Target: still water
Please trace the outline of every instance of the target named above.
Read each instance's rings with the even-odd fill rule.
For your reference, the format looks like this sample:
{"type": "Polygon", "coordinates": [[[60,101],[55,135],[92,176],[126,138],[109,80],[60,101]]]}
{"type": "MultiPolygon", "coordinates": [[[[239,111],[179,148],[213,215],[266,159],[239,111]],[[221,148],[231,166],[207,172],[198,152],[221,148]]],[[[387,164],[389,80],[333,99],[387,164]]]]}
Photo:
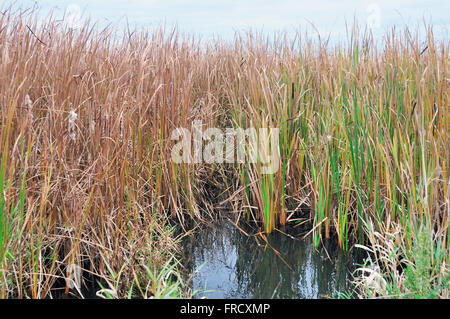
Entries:
{"type": "Polygon", "coordinates": [[[352,290],[352,272],[361,262],[361,256],[356,256],[356,252],[352,253],[345,253],[341,251],[334,245],[326,243],[319,251],[315,250],[310,237],[303,240],[291,238],[279,232],[275,231],[267,237],[267,243],[259,236],[246,236],[229,221],[223,220],[212,226],[204,227],[183,242],[183,247],[185,260],[184,264],[191,271],[195,271],[190,284],[192,290],[197,291],[195,298],[256,298],[315,298],[338,297],[340,292],[350,294],[352,290]]]}

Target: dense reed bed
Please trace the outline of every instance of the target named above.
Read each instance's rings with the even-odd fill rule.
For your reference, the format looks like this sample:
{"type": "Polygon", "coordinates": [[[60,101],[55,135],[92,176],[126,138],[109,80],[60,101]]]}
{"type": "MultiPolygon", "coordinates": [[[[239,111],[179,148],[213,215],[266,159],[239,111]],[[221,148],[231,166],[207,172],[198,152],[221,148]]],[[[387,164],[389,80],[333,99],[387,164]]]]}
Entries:
{"type": "Polygon", "coordinates": [[[173,222],[183,227],[188,220],[200,220],[215,213],[214,207],[228,205],[243,219],[260,224],[266,233],[286,224],[310,222],[315,246],[323,240],[336,240],[344,251],[356,243],[373,252],[373,260],[363,269],[359,280],[361,296],[448,297],[449,263],[449,95],[450,69],[448,40],[434,40],[432,26],[425,26],[425,39],[408,30],[391,30],[380,44],[356,27],[349,31],[347,43],[331,45],[298,33],[294,41],[280,34],[269,39],[257,34],[237,35],[234,41],[201,42],[172,30],[141,31],[99,27],[87,20],[82,29],[72,30],[54,18],[38,19],[37,12],[9,8],[0,15],[0,132],[1,155],[0,178],[0,293],[1,297],[38,298],[53,296],[50,288],[60,286],[64,291],[82,289],[82,276],[92,275],[106,285],[100,293],[114,297],[168,297],[185,293],[179,276],[173,222]],[[279,145],[272,144],[280,156],[280,169],[274,174],[263,174],[260,163],[175,163],[171,156],[175,141],[170,136],[176,128],[190,128],[194,120],[200,120],[204,128],[279,127],[279,145]],[[309,214],[299,210],[307,205],[309,214]],[[420,273],[420,281],[410,279],[420,273]]]}

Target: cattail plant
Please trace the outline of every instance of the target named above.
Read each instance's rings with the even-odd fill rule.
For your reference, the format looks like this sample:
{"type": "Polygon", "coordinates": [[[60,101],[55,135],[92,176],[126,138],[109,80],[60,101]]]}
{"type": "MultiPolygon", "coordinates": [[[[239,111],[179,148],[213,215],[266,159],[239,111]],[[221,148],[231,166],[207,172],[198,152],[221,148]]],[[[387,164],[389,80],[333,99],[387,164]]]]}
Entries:
{"type": "MultiPolygon", "coordinates": [[[[418,225],[430,225],[433,246],[441,253],[433,260],[444,270],[435,272],[441,285],[448,271],[449,160],[450,156],[449,115],[449,42],[435,38],[432,26],[425,26],[423,38],[409,30],[392,29],[379,44],[355,25],[348,33],[348,40],[334,45],[298,32],[293,40],[281,33],[268,38],[257,33],[237,34],[232,41],[214,40],[201,42],[174,29],[118,30],[111,26],[101,30],[88,19],[77,29],[65,27],[50,16],[44,20],[37,11],[16,9],[12,6],[4,8],[0,20],[0,297],[47,298],[59,284],[73,293],[85,274],[93,274],[108,283],[98,294],[154,296],[164,290],[164,281],[156,282],[153,274],[174,271],[177,245],[169,219],[185,228],[190,220],[200,221],[215,213],[219,199],[248,222],[255,223],[266,233],[293,223],[295,214],[309,222],[311,236],[316,248],[325,240],[336,240],[342,249],[349,251],[354,243],[367,244],[374,233],[386,235],[397,229],[406,258],[414,259],[413,248],[421,242],[418,225]],[[256,161],[213,163],[200,162],[174,163],[171,154],[176,142],[170,138],[178,128],[191,128],[194,121],[202,122],[202,129],[213,128],[256,129],[258,146],[267,145],[256,161]],[[269,175],[264,169],[264,151],[279,155],[279,168],[269,175]],[[259,137],[259,131],[275,127],[278,135],[265,139],[259,137]],[[310,210],[295,210],[292,202],[304,202],[310,210]]],[[[245,139],[245,150],[253,143],[245,139]]]]}

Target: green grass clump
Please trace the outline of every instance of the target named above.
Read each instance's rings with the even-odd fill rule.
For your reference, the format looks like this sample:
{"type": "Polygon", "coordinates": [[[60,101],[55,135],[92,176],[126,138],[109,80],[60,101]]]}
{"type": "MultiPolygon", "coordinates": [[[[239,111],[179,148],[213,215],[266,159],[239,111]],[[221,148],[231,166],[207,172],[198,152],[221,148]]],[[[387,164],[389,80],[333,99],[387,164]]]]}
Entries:
{"type": "Polygon", "coordinates": [[[442,263],[442,258],[446,258],[445,254],[442,250],[441,244],[435,247],[433,243],[433,235],[431,229],[422,225],[419,231],[418,236],[412,250],[410,260],[414,261],[406,267],[405,273],[406,279],[404,285],[408,292],[406,296],[408,297],[422,299],[434,299],[444,294],[448,294],[450,286],[450,273],[447,273],[446,276],[438,276],[442,271],[441,267],[442,263]]]}
{"type": "Polygon", "coordinates": [[[393,232],[377,233],[370,224],[367,229],[371,243],[368,247],[360,246],[371,252],[374,259],[369,259],[359,271],[356,281],[357,293],[364,298],[407,298],[424,299],[449,298],[450,288],[450,273],[448,269],[448,251],[443,250],[442,238],[436,239],[437,235],[429,225],[422,224],[414,228],[412,246],[408,243],[406,238],[400,234],[399,227],[393,232]]]}

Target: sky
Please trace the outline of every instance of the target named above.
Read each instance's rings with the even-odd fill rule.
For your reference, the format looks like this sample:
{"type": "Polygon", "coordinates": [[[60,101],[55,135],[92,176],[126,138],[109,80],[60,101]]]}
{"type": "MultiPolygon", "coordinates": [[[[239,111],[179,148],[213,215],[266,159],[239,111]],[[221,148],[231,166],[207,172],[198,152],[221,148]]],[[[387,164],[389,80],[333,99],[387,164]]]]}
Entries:
{"type": "Polygon", "coordinates": [[[442,0],[339,0],[229,0],[225,1],[213,0],[52,0],[17,0],[16,5],[24,7],[32,7],[36,2],[44,13],[53,8],[56,14],[61,16],[66,12],[67,22],[76,27],[82,17],[89,17],[105,25],[110,22],[123,26],[127,18],[130,25],[152,28],[165,24],[169,26],[175,25],[183,32],[196,34],[203,38],[219,37],[224,38],[232,38],[235,31],[256,30],[268,33],[275,31],[285,31],[291,33],[299,29],[317,31],[323,37],[329,36],[333,39],[345,38],[346,30],[346,22],[351,25],[355,18],[359,25],[369,27],[376,37],[382,35],[393,26],[407,26],[413,28],[423,24],[424,20],[433,23],[436,35],[447,38],[450,25],[450,0],[442,0]]]}

